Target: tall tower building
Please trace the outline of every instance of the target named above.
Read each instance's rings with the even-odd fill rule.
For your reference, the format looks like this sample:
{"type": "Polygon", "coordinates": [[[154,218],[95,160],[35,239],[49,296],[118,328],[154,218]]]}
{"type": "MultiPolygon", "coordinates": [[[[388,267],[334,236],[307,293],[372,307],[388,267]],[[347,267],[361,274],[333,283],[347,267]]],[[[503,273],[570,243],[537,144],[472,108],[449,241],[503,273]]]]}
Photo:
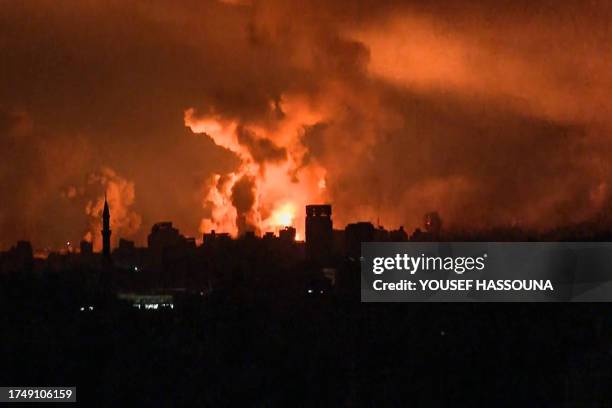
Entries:
{"type": "Polygon", "coordinates": [[[103,259],[110,260],[111,251],[110,236],[111,238],[110,221],[110,212],[105,193],[105,199],[103,212],[102,216],[103,226],[102,232],[101,230],[103,241],[103,249],[102,251],[103,259]]]}
{"type": "Polygon", "coordinates": [[[306,205],[306,254],[308,259],[315,262],[323,264],[331,259],[333,244],[333,228],[331,216],[332,212],[332,205],[306,205]]]}

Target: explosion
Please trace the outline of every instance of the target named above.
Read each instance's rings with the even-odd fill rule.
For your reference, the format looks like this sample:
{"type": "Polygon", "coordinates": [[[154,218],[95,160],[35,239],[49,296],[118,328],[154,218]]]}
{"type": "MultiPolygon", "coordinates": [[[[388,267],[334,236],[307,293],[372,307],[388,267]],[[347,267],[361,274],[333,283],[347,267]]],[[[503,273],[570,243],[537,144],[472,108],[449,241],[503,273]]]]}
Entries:
{"type": "MultiPolygon", "coordinates": [[[[83,238],[88,241],[92,242],[95,250],[99,251],[102,247],[100,232],[102,228],[102,221],[101,219],[104,206],[105,195],[111,211],[111,228],[114,232],[112,237],[115,242],[119,237],[132,235],[139,229],[141,222],[141,216],[129,208],[134,204],[135,194],[134,183],[127,180],[118,175],[114,170],[105,167],[98,171],[90,174],[87,181],[88,189],[96,191],[94,198],[89,199],[86,204],[85,211],[89,218],[89,227],[83,238]]],[[[85,188],[80,190],[84,193],[87,193],[85,188]]],[[[72,188],[68,192],[75,192],[72,188]]]]}
{"type": "Polygon", "coordinates": [[[6,157],[0,164],[0,249],[8,249],[16,240],[29,239],[35,248],[59,248],[78,241],[86,229],[93,240],[100,236],[99,219],[105,189],[109,190],[114,240],[122,236],[144,245],[151,224],[169,219],[188,237],[214,229],[238,235],[247,230],[263,233],[291,223],[303,238],[303,205],[310,203],[332,202],[336,227],[359,221],[379,222],[388,227],[420,228],[423,214],[435,209],[445,221],[445,229],[471,230],[508,225],[543,230],[592,221],[607,228],[612,225],[612,137],[612,105],[607,91],[612,83],[610,33],[612,9],[601,2],[450,2],[313,2],[227,0],[208,2],[70,2],[68,7],[56,7],[55,2],[5,2],[0,29],[4,54],[12,56],[0,68],[0,146],[6,157]],[[74,182],[93,172],[100,174],[101,165],[120,170],[127,184],[97,181],[92,184],[74,182]],[[135,230],[137,215],[144,226],[135,230]],[[130,185],[139,196],[133,200],[130,185]]]}
{"type": "Polygon", "coordinates": [[[296,216],[296,209],[294,205],[290,202],[281,206],[275,210],[271,217],[273,225],[284,226],[289,226],[293,225],[293,222],[296,216]]]}
{"type": "Polygon", "coordinates": [[[213,112],[199,116],[193,108],[185,112],[184,122],[194,133],[208,135],[217,146],[227,149],[236,155],[240,161],[238,168],[227,174],[215,174],[206,182],[203,204],[209,215],[200,222],[200,233],[213,229],[239,235],[247,231],[253,231],[259,234],[268,231],[275,231],[286,226],[295,226],[299,236],[303,236],[303,216],[300,211],[307,203],[326,200],[325,178],[327,171],[320,165],[307,159],[308,151],[302,140],[305,129],[318,123],[322,118],[312,111],[306,103],[295,98],[270,104],[279,112],[279,119],[264,124],[244,122],[238,119],[224,117],[213,112]]]}

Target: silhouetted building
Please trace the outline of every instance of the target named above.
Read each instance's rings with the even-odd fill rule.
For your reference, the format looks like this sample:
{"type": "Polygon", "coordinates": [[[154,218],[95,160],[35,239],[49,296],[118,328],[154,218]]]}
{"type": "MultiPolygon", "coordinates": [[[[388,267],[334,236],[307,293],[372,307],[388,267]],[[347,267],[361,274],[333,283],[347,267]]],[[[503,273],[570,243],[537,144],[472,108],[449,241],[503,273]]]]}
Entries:
{"type": "Polygon", "coordinates": [[[120,238],[118,248],[118,250],[129,252],[134,250],[135,249],[135,245],[134,241],[123,239],[125,238],[120,238]]]}
{"type": "Polygon", "coordinates": [[[231,237],[229,233],[216,233],[216,231],[212,229],[210,233],[204,233],[203,236],[203,245],[210,245],[220,241],[226,242],[231,241],[231,237]]]}
{"type": "Polygon", "coordinates": [[[255,233],[255,231],[249,230],[250,231],[246,231],[242,237],[243,239],[248,240],[255,240],[257,237],[255,233]]]}
{"type": "Polygon", "coordinates": [[[112,252],[114,265],[130,272],[139,272],[143,271],[145,263],[145,259],[148,252],[146,248],[136,248],[134,241],[121,238],[116,249],[112,252]]]}
{"type": "Polygon", "coordinates": [[[0,255],[0,272],[4,273],[9,272],[28,272],[32,270],[33,266],[33,251],[31,243],[28,241],[18,241],[16,245],[12,247],[6,252],[0,255]]]}
{"type": "Polygon", "coordinates": [[[423,232],[420,228],[416,228],[413,232],[410,237],[410,241],[415,241],[417,242],[422,241],[426,241],[427,239],[427,234],[423,232]]]}
{"type": "Polygon", "coordinates": [[[373,241],[378,242],[386,242],[390,241],[390,233],[384,227],[379,225],[375,230],[374,234],[374,238],[373,241]]]}
{"type": "Polygon", "coordinates": [[[183,282],[189,274],[193,273],[194,265],[193,261],[195,254],[196,247],[194,238],[187,238],[180,234],[178,229],[174,228],[171,222],[162,222],[154,224],[148,238],[149,262],[149,267],[155,272],[158,278],[158,285],[165,287],[170,287],[183,282]]]}
{"type": "Polygon", "coordinates": [[[84,240],[83,239],[80,243],[80,251],[81,255],[92,255],[93,253],[93,245],[91,242],[84,240]]]}
{"type": "Polygon", "coordinates": [[[388,231],[382,226],[375,228],[373,224],[369,222],[359,222],[357,223],[348,224],[345,229],[345,251],[346,255],[354,259],[358,259],[361,255],[361,243],[366,242],[399,242],[406,241],[408,238],[407,234],[402,226],[397,230],[388,231]]]}
{"type": "Polygon", "coordinates": [[[333,240],[332,209],[331,205],[306,205],[306,255],[308,260],[320,263],[327,263],[331,258],[333,246],[333,240]]]}
{"type": "Polygon", "coordinates": [[[174,228],[172,222],[160,222],[153,225],[151,232],[148,237],[148,247],[151,252],[160,252],[165,248],[179,245],[183,241],[184,237],[181,236],[178,229],[174,228]]]}
{"type": "Polygon", "coordinates": [[[361,255],[361,242],[370,242],[375,241],[375,236],[376,230],[371,222],[360,222],[356,223],[348,224],[345,229],[346,255],[357,260],[361,255]]]}
{"type": "Polygon", "coordinates": [[[101,232],[103,240],[103,248],[102,250],[103,260],[107,262],[111,260],[111,244],[110,240],[111,236],[110,221],[110,213],[109,208],[105,194],[105,199],[103,212],[102,216],[103,224],[103,228],[101,232]]]}
{"type": "Polygon", "coordinates": [[[293,227],[287,226],[279,231],[279,239],[284,242],[293,242],[295,241],[296,233],[296,229],[293,227]]]}
{"type": "Polygon", "coordinates": [[[389,240],[393,242],[401,242],[406,241],[408,240],[408,236],[403,226],[400,226],[398,230],[394,230],[390,231],[389,236],[389,240]]]}

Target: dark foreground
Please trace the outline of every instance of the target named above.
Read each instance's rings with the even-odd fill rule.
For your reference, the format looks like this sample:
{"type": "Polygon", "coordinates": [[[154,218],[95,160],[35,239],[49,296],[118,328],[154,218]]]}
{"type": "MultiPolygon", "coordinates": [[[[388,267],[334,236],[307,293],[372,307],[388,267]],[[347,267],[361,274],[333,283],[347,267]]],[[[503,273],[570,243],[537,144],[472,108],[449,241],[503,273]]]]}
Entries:
{"type": "Polygon", "coordinates": [[[487,406],[610,406],[612,381],[611,307],[606,304],[362,304],[358,301],[331,297],[270,297],[266,300],[246,301],[219,297],[172,312],[141,312],[115,308],[87,313],[63,309],[55,305],[40,307],[3,303],[0,383],[4,385],[76,385],[78,401],[89,406],[487,406]]]}

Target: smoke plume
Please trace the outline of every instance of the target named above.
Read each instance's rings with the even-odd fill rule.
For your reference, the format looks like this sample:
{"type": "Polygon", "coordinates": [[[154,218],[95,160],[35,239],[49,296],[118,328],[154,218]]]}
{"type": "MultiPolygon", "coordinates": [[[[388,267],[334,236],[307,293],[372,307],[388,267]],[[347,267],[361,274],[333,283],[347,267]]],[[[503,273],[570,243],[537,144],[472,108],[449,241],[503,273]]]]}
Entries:
{"type": "Polygon", "coordinates": [[[113,240],[123,236],[144,243],[151,224],[171,219],[185,235],[197,236],[212,229],[238,234],[248,231],[265,232],[293,223],[303,239],[304,204],[326,202],[334,205],[334,224],[340,228],[349,221],[379,221],[387,226],[419,227],[426,212],[438,211],[446,228],[472,228],[508,224],[543,229],[596,219],[610,227],[612,163],[610,87],[612,83],[610,43],[612,6],[606,2],[490,1],[441,0],[426,2],[390,0],[278,1],[156,1],[129,4],[119,1],[68,1],[60,7],[52,0],[32,2],[3,2],[0,14],[0,94],[0,143],[4,160],[0,161],[0,248],[6,248],[19,239],[31,239],[36,248],[57,248],[89,231],[94,242],[99,238],[98,213],[105,188],[111,201],[113,240]]]}

